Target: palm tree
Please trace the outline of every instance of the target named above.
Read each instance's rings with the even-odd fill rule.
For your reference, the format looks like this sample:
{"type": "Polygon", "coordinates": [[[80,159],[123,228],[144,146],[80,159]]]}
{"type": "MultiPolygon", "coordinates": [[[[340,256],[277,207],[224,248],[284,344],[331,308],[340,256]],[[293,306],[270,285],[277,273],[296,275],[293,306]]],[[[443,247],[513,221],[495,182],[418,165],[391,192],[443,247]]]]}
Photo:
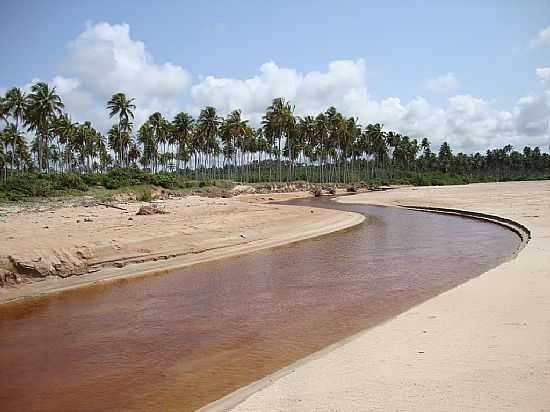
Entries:
{"type": "Polygon", "coordinates": [[[348,182],[350,179],[350,174],[347,167],[347,162],[348,156],[351,160],[351,176],[354,172],[354,159],[356,156],[355,148],[361,134],[361,127],[357,124],[357,119],[353,117],[348,118],[343,120],[342,129],[342,155],[344,162],[344,182],[348,182]]]}
{"type": "Polygon", "coordinates": [[[140,128],[138,131],[138,141],[142,146],[143,148],[141,160],[143,167],[147,167],[149,171],[153,171],[152,163],[156,156],[156,144],[154,140],[153,130],[149,121],[146,121],[140,128]]]}
{"type": "Polygon", "coordinates": [[[26,120],[30,130],[36,130],[38,139],[38,156],[39,170],[43,170],[44,164],[47,172],[49,170],[48,155],[48,144],[50,125],[55,118],[60,115],[64,106],[59,95],[57,95],[55,87],[50,88],[48,84],[43,82],[37,82],[31,88],[31,93],[28,98],[28,106],[26,120]]]}
{"type": "MultiPolygon", "coordinates": [[[[129,120],[134,118],[133,110],[135,110],[134,98],[127,98],[124,93],[119,92],[119,93],[114,94],[108,102],[106,107],[110,110],[109,116],[111,118],[118,114],[119,119],[118,128],[121,134],[123,132],[131,133],[130,129],[132,124],[129,120]]],[[[120,166],[122,166],[123,154],[123,147],[119,146],[119,152],[120,166]]]]}
{"type": "MultiPolygon", "coordinates": [[[[70,117],[67,113],[63,113],[63,114],[55,119],[52,126],[54,130],[54,133],[57,137],[58,146],[58,150],[61,154],[61,144],[65,148],[68,144],[70,149],[72,149],[71,145],[74,140],[74,136],[76,133],[78,125],[77,123],[73,123],[70,117]]],[[[67,165],[71,164],[72,158],[72,151],[74,150],[70,150],[65,153],[69,156],[63,156],[62,169],[60,170],[64,171],[67,165]]]]}
{"type": "MultiPolygon", "coordinates": [[[[340,159],[342,151],[342,140],[345,128],[344,118],[334,107],[329,107],[325,113],[328,132],[328,142],[330,146],[329,149],[333,155],[334,161],[334,168],[338,168],[338,177],[341,173],[341,159],[340,159]]],[[[338,181],[339,177],[334,180],[338,181]]]]}
{"type": "MultiPolygon", "coordinates": [[[[2,145],[0,144],[0,168],[3,168],[5,164],[5,158],[4,149],[2,145]]],[[[0,143],[3,143],[2,142],[2,132],[0,132],[0,143]]]]}
{"type": "MultiPolygon", "coordinates": [[[[117,163],[120,168],[123,164],[124,160],[126,151],[130,142],[130,136],[123,126],[121,129],[118,125],[114,125],[107,131],[108,140],[108,144],[111,149],[116,153],[118,158],[117,163]]],[[[85,134],[84,137],[89,139],[88,134],[85,134]]]]}
{"type": "MultiPolygon", "coordinates": [[[[213,107],[209,106],[201,110],[198,120],[197,118],[197,127],[195,135],[194,150],[199,153],[201,152],[205,153],[206,158],[207,157],[219,150],[217,141],[221,120],[217,114],[216,109],[213,107]]],[[[195,156],[195,162],[196,160],[196,154],[195,156]]]]}
{"type": "MultiPolygon", "coordinates": [[[[249,171],[251,162],[251,158],[252,154],[256,151],[256,133],[254,129],[245,123],[245,127],[243,136],[240,143],[241,157],[241,164],[244,164],[245,174],[244,181],[249,181],[249,171]]],[[[241,167],[241,179],[242,177],[242,171],[243,167],[241,167]]]]}
{"type": "Polygon", "coordinates": [[[24,92],[20,88],[15,87],[7,91],[3,102],[4,104],[4,108],[11,116],[15,121],[16,130],[18,128],[19,122],[23,120],[25,116],[28,104],[28,99],[24,92]]]}
{"type": "MultiPolygon", "coordinates": [[[[157,147],[160,143],[164,146],[163,155],[165,152],[165,146],[167,142],[169,127],[168,121],[158,112],[155,112],[149,117],[148,122],[151,128],[153,142],[157,147]]],[[[155,171],[157,168],[157,156],[158,150],[155,150],[154,154],[155,154],[154,160],[155,162],[155,171]]],[[[160,159],[164,161],[167,157],[160,156],[160,159]]],[[[161,162],[164,166],[166,165],[162,162],[161,162]]]]}
{"type": "Polygon", "coordinates": [[[294,118],[293,113],[294,109],[283,97],[274,98],[271,105],[266,109],[266,113],[263,117],[262,124],[264,128],[264,132],[267,137],[278,141],[277,155],[278,163],[278,180],[282,181],[281,164],[281,142],[284,135],[287,139],[294,122],[294,118]]]}
{"type": "Polygon", "coordinates": [[[130,163],[135,166],[137,162],[141,155],[141,152],[139,148],[136,143],[135,144],[134,142],[130,144],[128,151],[128,159],[130,163]]]}
{"type": "Polygon", "coordinates": [[[9,128],[9,123],[0,133],[0,141],[1,159],[2,167],[4,171],[3,176],[5,181],[7,178],[7,171],[8,163],[7,159],[8,153],[8,147],[10,143],[10,138],[9,133],[5,130],[9,128]]]}
{"type": "Polygon", "coordinates": [[[369,154],[374,155],[373,171],[373,175],[376,164],[381,165],[383,169],[388,159],[388,150],[386,138],[386,134],[383,130],[383,125],[376,123],[378,124],[371,124],[367,125],[365,132],[368,146],[369,154]]]}
{"type": "Polygon", "coordinates": [[[175,117],[173,121],[171,130],[172,134],[169,143],[177,146],[176,147],[177,170],[179,173],[180,167],[180,160],[188,161],[189,155],[189,149],[191,142],[194,123],[192,116],[184,112],[180,112],[175,117]]]}
{"type": "MultiPolygon", "coordinates": [[[[4,103],[5,110],[11,115],[15,122],[15,131],[12,132],[12,134],[19,134],[19,124],[24,118],[26,113],[28,102],[27,96],[19,88],[15,87],[6,92],[4,103]]],[[[13,144],[12,146],[12,153],[10,167],[13,173],[14,166],[15,152],[13,144]]]]}
{"type": "MultiPolygon", "coordinates": [[[[91,122],[87,121],[82,124],[78,125],[77,129],[71,144],[73,150],[79,152],[79,159],[80,169],[83,170],[91,171],[95,158],[99,156],[101,161],[101,154],[105,147],[104,137],[96,130],[92,127],[91,122]]],[[[113,143],[112,147],[120,148],[118,133],[114,133],[118,137],[111,141],[111,135],[109,144],[113,143]]]]}
{"type": "Polygon", "coordinates": [[[84,170],[86,167],[86,146],[90,143],[88,142],[92,139],[93,131],[91,126],[91,122],[87,121],[79,125],[72,143],[74,150],[79,153],[79,157],[78,161],[80,170],[84,170]]]}
{"type": "Polygon", "coordinates": [[[449,171],[453,157],[450,145],[446,142],[444,142],[441,146],[439,151],[438,158],[440,166],[445,173],[449,171]]]}
{"type": "Polygon", "coordinates": [[[328,134],[328,130],[327,119],[325,113],[319,113],[315,119],[314,130],[314,134],[315,138],[314,143],[316,148],[316,152],[315,154],[319,161],[319,181],[324,184],[325,181],[324,164],[326,160],[326,145],[328,134]]]}
{"type": "MultiPolygon", "coordinates": [[[[300,119],[298,123],[299,134],[303,145],[302,152],[306,159],[309,159],[310,162],[315,162],[317,158],[316,147],[316,139],[315,120],[313,116],[308,115],[300,119]]],[[[306,180],[309,181],[308,168],[309,165],[306,162],[306,180]]]]}
{"type": "Polygon", "coordinates": [[[84,149],[87,165],[87,170],[92,172],[95,162],[94,158],[98,157],[105,146],[105,140],[104,136],[90,125],[91,132],[86,137],[84,149]]]}
{"type": "Polygon", "coordinates": [[[107,170],[111,165],[113,160],[112,157],[106,149],[105,145],[100,146],[99,155],[100,165],[103,171],[107,170]]]}
{"type": "MultiPolygon", "coordinates": [[[[4,138],[3,129],[0,129],[0,160],[1,168],[4,169],[4,179],[8,178],[7,177],[7,172],[6,151],[7,151],[4,138]]],[[[9,113],[6,104],[5,106],[5,101],[4,97],[0,96],[0,120],[6,127],[8,124],[8,117],[9,113]]]]}
{"type": "Polygon", "coordinates": [[[49,149],[50,156],[50,160],[53,164],[53,170],[57,172],[61,162],[61,154],[59,151],[59,147],[52,144],[49,149]]]}
{"type": "Polygon", "coordinates": [[[253,136],[254,141],[254,145],[253,152],[257,155],[258,165],[258,169],[257,182],[261,182],[261,171],[262,155],[268,151],[266,139],[264,137],[262,128],[258,128],[253,130],[254,138],[253,136]]]}
{"type": "Polygon", "coordinates": [[[550,155],[537,147],[517,151],[510,145],[489,150],[484,154],[453,153],[448,143],[443,144],[438,153],[433,153],[427,138],[417,139],[391,131],[384,131],[382,124],[370,124],[362,128],[353,117],[346,118],[333,107],[315,116],[295,117],[293,106],[282,98],[274,99],[262,118],[262,127],[257,130],[252,129],[239,110],[232,111],[224,121],[212,106],[204,108],[196,122],[189,114],[183,112],[176,115],[171,124],[159,113],[153,113],[139,129],[136,143],[132,137],[134,100],[121,93],[114,94],[107,104],[111,117],[118,115],[118,122],[108,132],[110,153],[105,145],[105,138],[87,122],[81,124],[73,123],[68,115],[62,112],[63,104],[55,89],[42,82],[33,85],[28,96],[16,87],[0,97],[0,164],[6,179],[9,167],[13,174],[25,167],[38,166],[39,171],[49,170],[50,163],[60,172],[71,166],[83,171],[98,170],[98,161],[103,171],[112,165],[112,152],[116,153],[117,166],[135,165],[139,157],[142,167],[157,173],[159,160],[163,170],[173,170],[176,158],[176,168],[179,174],[181,161],[187,163],[192,155],[195,161],[194,174],[203,173],[216,178],[222,155],[228,178],[250,179],[252,166],[257,162],[258,182],[262,179],[261,169],[266,163],[269,167],[269,181],[274,171],[273,153],[277,156],[277,180],[282,181],[282,162],[288,162],[286,181],[304,177],[322,182],[346,182],[364,178],[369,180],[375,177],[400,178],[411,178],[411,172],[456,173],[472,180],[493,177],[504,180],[520,177],[541,177],[550,173],[550,155]],[[29,152],[21,123],[35,133],[29,152]]]}
{"type": "Polygon", "coordinates": [[[223,123],[221,136],[224,144],[224,155],[233,159],[233,164],[235,173],[237,169],[237,152],[240,147],[242,152],[243,141],[247,132],[248,122],[242,119],[240,110],[235,110],[229,114],[223,123]]]}
{"type": "Polygon", "coordinates": [[[0,96],[0,122],[3,122],[5,126],[8,122],[9,112],[8,107],[5,102],[5,97],[0,96]]]}
{"type": "Polygon", "coordinates": [[[13,174],[14,173],[16,160],[21,165],[20,159],[16,158],[18,150],[21,151],[21,147],[26,145],[25,138],[23,134],[18,130],[15,124],[9,124],[3,131],[3,138],[5,146],[10,145],[11,149],[10,169],[13,174]]]}

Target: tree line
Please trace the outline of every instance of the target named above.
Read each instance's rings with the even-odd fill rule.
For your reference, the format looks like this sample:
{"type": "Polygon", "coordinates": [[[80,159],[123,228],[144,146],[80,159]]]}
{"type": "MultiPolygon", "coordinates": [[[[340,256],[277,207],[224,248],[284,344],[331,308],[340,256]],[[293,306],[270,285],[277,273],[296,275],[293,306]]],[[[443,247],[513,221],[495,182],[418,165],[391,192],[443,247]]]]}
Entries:
{"type": "Polygon", "coordinates": [[[498,180],[539,178],[550,175],[550,156],[538,147],[525,147],[519,152],[509,145],[481,153],[470,154],[454,152],[446,141],[434,152],[427,137],[418,139],[387,130],[379,123],[361,126],[355,117],[347,117],[331,107],[315,116],[296,116],[294,106],[283,98],[275,98],[265,111],[260,127],[254,128],[238,109],[222,118],[214,107],[204,107],[196,119],[186,112],[178,113],[171,121],[156,111],[138,128],[134,123],[135,100],[122,93],[115,93],[105,105],[109,116],[116,121],[104,136],[88,121],[79,123],[72,120],[55,88],[43,82],[32,84],[29,94],[14,86],[0,97],[0,165],[4,178],[17,173],[33,171],[51,173],[75,172],[79,173],[106,172],[115,168],[135,167],[152,173],[175,172],[184,176],[252,182],[305,180],[313,182],[345,183],[383,178],[390,179],[405,175],[433,173],[452,174],[470,177],[472,181],[483,179],[498,180]]]}

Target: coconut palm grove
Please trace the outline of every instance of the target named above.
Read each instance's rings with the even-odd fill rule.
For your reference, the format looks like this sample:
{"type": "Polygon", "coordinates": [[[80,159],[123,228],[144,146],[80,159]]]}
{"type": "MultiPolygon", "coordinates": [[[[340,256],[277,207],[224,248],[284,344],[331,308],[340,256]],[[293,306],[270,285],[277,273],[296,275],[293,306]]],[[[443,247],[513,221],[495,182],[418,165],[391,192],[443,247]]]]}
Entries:
{"type": "Polygon", "coordinates": [[[0,197],[11,200],[31,196],[51,196],[67,190],[84,192],[92,185],[101,185],[110,188],[148,183],[170,188],[189,187],[190,182],[200,182],[201,186],[223,180],[253,183],[302,181],[325,184],[356,184],[377,185],[395,183],[422,185],[458,184],[472,182],[541,179],[550,179],[550,156],[538,147],[515,148],[510,145],[476,154],[455,153],[447,142],[433,149],[428,138],[414,139],[386,129],[380,123],[360,125],[355,117],[345,117],[333,106],[315,116],[294,116],[294,106],[283,98],[275,98],[265,111],[260,127],[254,128],[237,108],[223,118],[214,107],[204,107],[196,119],[183,111],[170,120],[158,112],[151,114],[143,124],[133,124],[136,100],[122,93],[114,93],[104,108],[114,123],[104,135],[88,121],[82,123],[74,122],[64,110],[64,105],[55,88],[43,82],[33,84],[28,94],[16,87],[9,89],[0,99],[0,167],[3,173],[0,185],[0,197]]]}

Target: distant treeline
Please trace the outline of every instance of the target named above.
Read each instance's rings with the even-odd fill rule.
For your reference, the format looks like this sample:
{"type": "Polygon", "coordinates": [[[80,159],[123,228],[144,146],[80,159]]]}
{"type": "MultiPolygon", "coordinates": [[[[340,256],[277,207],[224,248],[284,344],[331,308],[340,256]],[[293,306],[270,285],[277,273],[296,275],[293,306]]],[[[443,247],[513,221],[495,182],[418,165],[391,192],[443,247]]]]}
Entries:
{"type": "Polygon", "coordinates": [[[134,100],[121,93],[114,94],[106,104],[109,115],[117,120],[104,136],[89,122],[75,123],[64,110],[64,104],[54,88],[42,82],[33,84],[28,95],[18,88],[9,89],[0,99],[0,167],[4,180],[22,173],[104,174],[116,168],[137,168],[150,174],[171,173],[190,179],[222,179],[251,182],[303,180],[324,183],[351,183],[361,181],[382,181],[421,184],[439,184],[543,178],[550,176],[550,156],[537,148],[526,147],[519,151],[510,146],[475,154],[454,153],[446,141],[434,152],[427,137],[419,140],[391,131],[384,130],[381,124],[359,125],[355,117],[346,117],[332,107],[315,116],[295,117],[293,106],[282,98],[274,99],[263,116],[261,127],[253,128],[237,109],[225,117],[219,116],[214,107],[205,107],[196,120],[188,113],[180,112],[170,121],[157,111],[138,127],[134,127],[134,100]]]}

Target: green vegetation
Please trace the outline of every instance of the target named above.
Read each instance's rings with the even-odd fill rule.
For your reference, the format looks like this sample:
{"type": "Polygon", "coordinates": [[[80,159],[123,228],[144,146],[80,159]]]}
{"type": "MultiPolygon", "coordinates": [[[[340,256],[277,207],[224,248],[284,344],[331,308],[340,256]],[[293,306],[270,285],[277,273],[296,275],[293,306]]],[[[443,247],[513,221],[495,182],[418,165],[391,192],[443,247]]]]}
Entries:
{"type": "Polygon", "coordinates": [[[117,121],[103,136],[90,122],[74,123],[64,109],[64,105],[54,88],[43,82],[34,83],[28,96],[18,88],[9,89],[0,100],[0,168],[2,175],[0,198],[7,199],[82,193],[93,187],[109,190],[140,186],[159,186],[173,191],[210,186],[214,181],[267,182],[290,182],[300,180],[314,183],[351,184],[362,182],[372,185],[392,184],[436,185],[491,181],[541,179],[550,177],[550,155],[539,148],[524,147],[520,152],[509,145],[482,153],[469,154],[455,153],[446,141],[433,153],[428,138],[416,139],[383,128],[381,124],[359,125],[355,117],[346,117],[332,107],[315,116],[295,117],[293,106],[282,98],[275,98],[262,117],[261,127],[253,128],[242,116],[240,110],[234,110],[223,119],[212,106],[204,108],[196,119],[187,113],[178,113],[171,122],[157,111],[136,129],[133,123],[136,106],[133,99],[117,92],[106,104],[109,116],[117,121]]]}
{"type": "Polygon", "coordinates": [[[95,195],[99,197],[108,197],[114,193],[130,191],[137,194],[139,200],[150,201],[152,197],[151,187],[159,187],[177,192],[196,191],[202,188],[216,187],[221,190],[230,188],[232,186],[229,182],[217,181],[191,180],[174,173],[165,172],[153,174],[134,168],[128,169],[114,169],[105,173],[91,173],[85,174],[67,173],[47,173],[25,172],[9,175],[6,179],[0,180],[0,200],[20,200],[33,197],[43,197],[76,196],[86,194],[95,195]]]}

